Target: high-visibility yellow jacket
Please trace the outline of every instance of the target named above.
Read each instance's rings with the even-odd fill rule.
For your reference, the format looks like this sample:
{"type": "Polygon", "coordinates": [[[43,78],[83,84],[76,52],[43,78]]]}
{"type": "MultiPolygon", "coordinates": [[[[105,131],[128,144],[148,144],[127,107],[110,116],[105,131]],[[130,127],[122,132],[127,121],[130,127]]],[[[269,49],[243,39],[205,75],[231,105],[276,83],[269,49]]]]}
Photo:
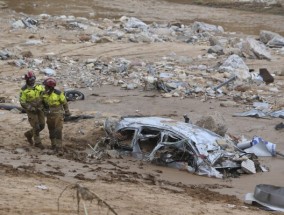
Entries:
{"type": "Polygon", "coordinates": [[[43,102],[45,107],[48,111],[50,113],[58,113],[62,111],[64,108],[65,112],[69,112],[68,105],[66,98],[63,92],[62,92],[58,90],[54,89],[50,94],[45,92],[43,94],[43,102]]]}
{"type": "Polygon", "coordinates": [[[41,96],[44,90],[45,90],[43,86],[39,84],[34,85],[36,86],[31,86],[25,85],[21,88],[20,95],[20,102],[21,106],[25,109],[29,109],[27,108],[32,107],[39,109],[42,108],[42,98],[41,96]]]}

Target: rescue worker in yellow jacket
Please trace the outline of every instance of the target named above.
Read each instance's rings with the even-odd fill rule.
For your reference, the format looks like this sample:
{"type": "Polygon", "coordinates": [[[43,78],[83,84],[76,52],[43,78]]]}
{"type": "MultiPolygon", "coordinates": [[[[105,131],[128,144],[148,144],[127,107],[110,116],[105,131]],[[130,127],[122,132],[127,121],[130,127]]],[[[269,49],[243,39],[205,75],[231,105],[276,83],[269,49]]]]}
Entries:
{"type": "Polygon", "coordinates": [[[46,122],[49,130],[49,135],[51,142],[52,149],[58,151],[62,151],[62,136],[63,124],[64,116],[68,117],[69,116],[71,115],[69,110],[67,101],[65,97],[64,93],[56,89],[55,88],[56,84],[56,80],[52,78],[47,78],[43,83],[45,86],[45,90],[43,94],[43,101],[45,109],[45,113],[47,120],[46,122]]]}
{"type": "Polygon", "coordinates": [[[45,119],[43,109],[43,105],[41,95],[44,90],[43,86],[39,84],[35,84],[36,77],[34,73],[35,72],[29,71],[25,76],[26,84],[21,88],[20,95],[20,103],[26,112],[28,116],[28,120],[32,128],[26,132],[24,134],[30,144],[40,148],[40,149],[44,149],[44,147],[41,142],[40,135],[40,131],[44,130],[45,124],[45,119]]]}

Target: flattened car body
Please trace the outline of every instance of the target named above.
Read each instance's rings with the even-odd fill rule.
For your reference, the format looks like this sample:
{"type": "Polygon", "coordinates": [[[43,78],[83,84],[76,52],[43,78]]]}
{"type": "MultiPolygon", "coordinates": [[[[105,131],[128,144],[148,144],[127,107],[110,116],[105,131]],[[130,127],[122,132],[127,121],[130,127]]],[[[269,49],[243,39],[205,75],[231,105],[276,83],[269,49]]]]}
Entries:
{"type": "Polygon", "coordinates": [[[164,164],[178,168],[182,168],[199,175],[204,175],[212,177],[223,178],[222,169],[241,169],[242,156],[246,153],[236,148],[233,142],[210,131],[192,124],[174,120],[173,119],[157,117],[123,117],[117,121],[106,120],[105,125],[105,129],[111,140],[109,144],[127,150],[140,159],[148,160],[155,163],[164,164]]]}

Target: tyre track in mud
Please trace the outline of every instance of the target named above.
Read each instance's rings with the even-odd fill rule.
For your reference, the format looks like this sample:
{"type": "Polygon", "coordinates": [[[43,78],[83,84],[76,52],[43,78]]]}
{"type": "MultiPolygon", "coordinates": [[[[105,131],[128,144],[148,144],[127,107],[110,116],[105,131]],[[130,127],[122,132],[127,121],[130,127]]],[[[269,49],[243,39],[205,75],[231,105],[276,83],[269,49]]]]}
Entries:
{"type": "Polygon", "coordinates": [[[97,44],[94,48],[93,46],[87,47],[77,48],[67,52],[62,56],[77,56],[75,55],[91,56],[92,55],[98,58],[111,57],[126,57],[129,59],[133,59],[143,57],[143,59],[153,60],[153,58],[157,58],[161,59],[161,56],[164,55],[176,54],[188,56],[195,57],[204,52],[203,47],[201,46],[192,47],[187,45],[183,43],[176,43],[170,42],[172,43],[156,43],[146,44],[126,43],[120,44],[116,43],[104,44],[103,45],[97,44]]]}

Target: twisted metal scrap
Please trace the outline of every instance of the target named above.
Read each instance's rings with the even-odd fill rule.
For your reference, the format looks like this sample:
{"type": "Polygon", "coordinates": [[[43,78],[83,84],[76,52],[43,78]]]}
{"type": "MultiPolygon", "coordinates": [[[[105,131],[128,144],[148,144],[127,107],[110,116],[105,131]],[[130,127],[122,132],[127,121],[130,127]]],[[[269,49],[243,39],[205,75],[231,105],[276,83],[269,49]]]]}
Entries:
{"type": "Polygon", "coordinates": [[[62,192],[60,194],[58,198],[57,205],[58,203],[58,212],[59,210],[59,201],[61,197],[67,188],[76,189],[77,205],[77,212],[79,215],[79,206],[81,199],[83,200],[84,210],[85,214],[88,215],[86,207],[84,203],[84,201],[88,201],[92,202],[95,198],[98,202],[99,205],[104,204],[113,214],[118,215],[115,211],[108,203],[103,200],[96,194],[90,191],[88,188],[84,187],[77,183],[78,184],[73,185],[73,184],[66,186],[62,192]]]}

